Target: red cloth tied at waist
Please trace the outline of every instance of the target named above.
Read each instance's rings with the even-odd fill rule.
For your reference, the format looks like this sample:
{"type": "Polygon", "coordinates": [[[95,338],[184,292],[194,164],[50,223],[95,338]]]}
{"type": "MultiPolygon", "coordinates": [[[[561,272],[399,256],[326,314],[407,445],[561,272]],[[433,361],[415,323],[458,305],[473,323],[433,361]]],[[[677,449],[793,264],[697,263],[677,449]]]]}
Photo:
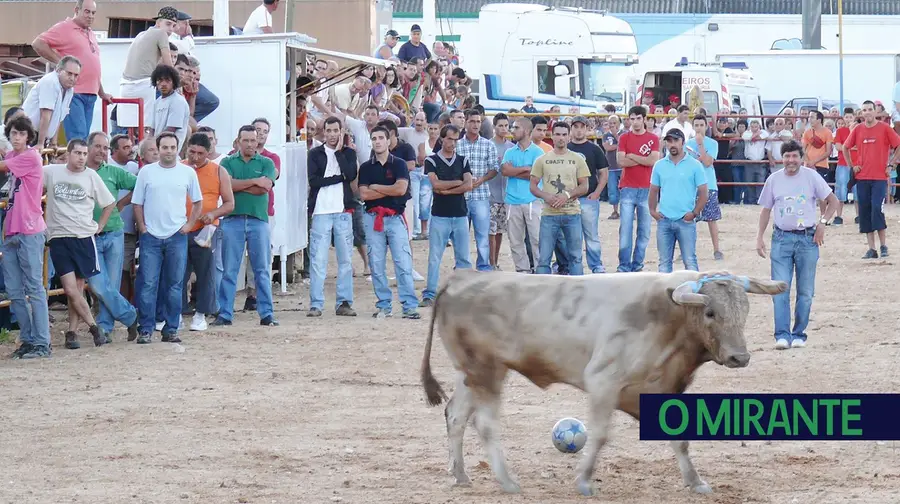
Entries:
{"type": "Polygon", "coordinates": [[[383,232],[384,228],[384,217],[388,216],[395,216],[399,214],[395,210],[388,208],[379,206],[372,209],[368,212],[375,216],[374,226],[374,230],[379,232],[383,232]]]}

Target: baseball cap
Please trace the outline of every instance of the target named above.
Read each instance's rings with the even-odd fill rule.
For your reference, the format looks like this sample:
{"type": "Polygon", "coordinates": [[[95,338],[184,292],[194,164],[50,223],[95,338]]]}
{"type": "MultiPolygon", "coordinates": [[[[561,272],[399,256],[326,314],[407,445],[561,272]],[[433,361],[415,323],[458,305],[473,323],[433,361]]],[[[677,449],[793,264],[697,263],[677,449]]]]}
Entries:
{"type": "Polygon", "coordinates": [[[420,25],[416,24],[413,24],[410,31],[411,33],[416,32],[420,32],[422,31],[420,25]]]}
{"type": "Polygon", "coordinates": [[[167,6],[160,9],[156,17],[152,18],[154,20],[161,19],[165,19],[173,21],[178,21],[178,10],[171,6],[167,6]]]}
{"type": "Polygon", "coordinates": [[[177,14],[177,21],[185,21],[193,19],[190,15],[184,12],[178,11],[177,14]]]}
{"type": "Polygon", "coordinates": [[[571,124],[581,123],[585,125],[588,125],[589,123],[587,118],[579,115],[572,118],[571,124]]]}
{"type": "Polygon", "coordinates": [[[392,29],[391,29],[387,31],[385,35],[386,36],[398,37],[399,35],[399,34],[396,30],[392,29]]]}
{"type": "Polygon", "coordinates": [[[676,102],[674,101],[680,102],[680,96],[676,94],[671,94],[669,97],[669,101],[672,102],[676,102]]]}
{"type": "Polygon", "coordinates": [[[679,139],[683,141],[685,140],[685,136],[681,129],[675,128],[670,129],[664,137],[663,140],[675,139],[679,139]]]}

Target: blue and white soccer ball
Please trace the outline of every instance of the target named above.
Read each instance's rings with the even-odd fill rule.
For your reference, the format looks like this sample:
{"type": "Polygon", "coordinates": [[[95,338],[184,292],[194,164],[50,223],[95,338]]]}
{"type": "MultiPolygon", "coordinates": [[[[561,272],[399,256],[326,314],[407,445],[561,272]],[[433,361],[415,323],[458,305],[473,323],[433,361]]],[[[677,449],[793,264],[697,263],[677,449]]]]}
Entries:
{"type": "Polygon", "coordinates": [[[551,433],[553,444],[560,452],[567,453],[576,453],[584,447],[587,439],[587,435],[585,425],[577,419],[573,418],[563,418],[556,423],[553,428],[551,433]]]}

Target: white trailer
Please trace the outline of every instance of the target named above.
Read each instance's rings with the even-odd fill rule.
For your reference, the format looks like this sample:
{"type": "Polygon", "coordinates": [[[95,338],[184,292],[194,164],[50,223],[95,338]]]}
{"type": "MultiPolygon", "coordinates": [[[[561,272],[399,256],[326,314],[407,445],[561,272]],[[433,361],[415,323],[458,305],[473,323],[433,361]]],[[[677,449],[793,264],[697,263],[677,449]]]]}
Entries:
{"type": "MultiPolygon", "coordinates": [[[[308,93],[352,77],[354,68],[372,65],[389,66],[394,62],[314,48],[307,45],[317,40],[297,33],[195,38],[196,47],[192,52],[200,62],[201,80],[220,100],[220,106],[200,123],[216,129],[220,152],[229,152],[240,127],[259,117],[265,118],[272,124],[266,147],[281,158],[281,174],[275,185],[275,216],[270,219],[272,254],[281,258],[281,292],[287,291],[288,258],[308,246],[307,213],[308,178],[306,141],[300,141],[296,125],[296,84],[297,66],[305,67],[309,56],[316,55],[344,61],[345,65],[334,79],[318,83],[308,93]]],[[[131,39],[107,39],[99,41],[104,89],[117,92],[131,39]]],[[[100,129],[103,107],[98,103],[94,110],[93,129],[100,129]]],[[[243,275],[239,275],[238,288],[242,289],[243,275]]],[[[144,118],[145,125],[149,125],[151,118],[144,118]]],[[[137,107],[121,104],[117,107],[137,107]]]]}
{"type": "MultiPolygon", "coordinates": [[[[839,52],[834,50],[772,50],[749,52],[721,53],[716,56],[716,61],[723,63],[744,62],[753,74],[755,81],[766,101],[783,104],[799,100],[793,107],[800,108],[800,101],[814,107],[813,102],[822,103],[827,102],[837,104],[841,98],[840,93],[839,52]]],[[[892,95],[894,86],[900,79],[900,51],[845,51],[843,57],[843,98],[845,102],[858,105],[867,100],[881,100],[890,111],[892,107],[892,95]]]]}
{"type": "Polygon", "coordinates": [[[532,96],[537,110],[545,110],[555,105],[566,111],[568,107],[578,107],[584,112],[598,111],[608,104],[614,104],[620,113],[633,103],[637,76],[633,71],[638,59],[637,41],[629,24],[602,11],[528,4],[501,3],[484,5],[480,10],[479,25],[479,70],[473,72],[473,78],[479,79],[478,101],[489,111],[502,111],[523,106],[526,96],[532,96]]]}

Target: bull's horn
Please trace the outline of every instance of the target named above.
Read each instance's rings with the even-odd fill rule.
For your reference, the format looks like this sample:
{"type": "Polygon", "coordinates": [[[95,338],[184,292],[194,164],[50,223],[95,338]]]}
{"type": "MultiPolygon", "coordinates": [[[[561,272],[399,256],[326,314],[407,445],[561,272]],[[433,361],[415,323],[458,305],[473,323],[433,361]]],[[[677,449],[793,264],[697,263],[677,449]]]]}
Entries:
{"type": "Polygon", "coordinates": [[[703,306],[707,305],[709,301],[709,297],[703,294],[698,293],[700,286],[699,282],[690,281],[683,283],[673,290],[672,294],[672,298],[674,302],[680,305],[688,305],[703,306]]]}

